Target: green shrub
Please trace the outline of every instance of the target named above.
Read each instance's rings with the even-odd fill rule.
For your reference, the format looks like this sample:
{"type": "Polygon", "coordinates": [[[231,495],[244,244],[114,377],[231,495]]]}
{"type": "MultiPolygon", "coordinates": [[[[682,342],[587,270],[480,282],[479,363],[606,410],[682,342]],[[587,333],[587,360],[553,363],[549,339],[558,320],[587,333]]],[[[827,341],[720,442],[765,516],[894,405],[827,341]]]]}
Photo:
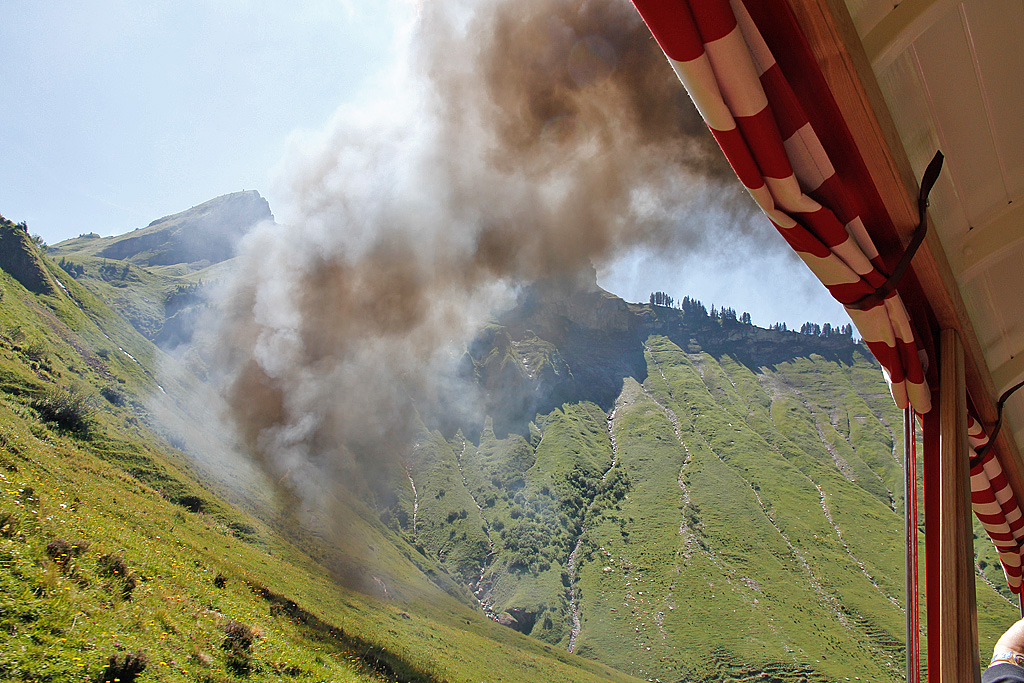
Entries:
{"type": "Polygon", "coordinates": [[[32,405],[45,421],[57,424],[59,428],[69,432],[87,435],[91,425],[92,407],[88,398],[82,391],[52,387],[47,390],[43,396],[33,401],[32,405]]]}
{"type": "Polygon", "coordinates": [[[120,555],[107,553],[98,558],[97,563],[98,570],[101,575],[120,579],[121,585],[121,597],[126,600],[131,600],[133,592],[137,585],[136,577],[131,573],[126,561],[120,555]]]}
{"type": "Polygon", "coordinates": [[[251,647],[256,636],[250,626],[230,619],[224,627],[225,637],[221,647],[227,652],[225,661],[227,668],[239,675],[247,675],[252,669],[251,647]]]}
{"type": "Polygon", "coordinates": [[[125,393],[118,387],[113,385],[107,385],[100,389],[100,395],[111,404],[119,407],[124,405],[126,401],[125,393]]]}
{"type": "Polygon", "coordinates": [[[250,541],[257,535],[257,530],[253,525],[240,521],[231,521],[226,525],[234,535],[242,540],[250,541]]]}

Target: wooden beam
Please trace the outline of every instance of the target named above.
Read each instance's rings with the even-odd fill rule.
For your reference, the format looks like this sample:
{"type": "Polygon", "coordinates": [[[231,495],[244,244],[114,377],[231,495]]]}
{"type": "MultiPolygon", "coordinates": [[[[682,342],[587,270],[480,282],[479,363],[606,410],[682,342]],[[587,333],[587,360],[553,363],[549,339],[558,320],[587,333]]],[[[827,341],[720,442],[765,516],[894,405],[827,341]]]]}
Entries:
{"type": "Polygon", "coordinates": [[[993,380],[1001,392],[1008,389],[1023,377],[1024,373],[1024,349],[1018,349],[1016,353],[1012,354],[1009,360],[993,370],[993,380]]]}
{"type": "Polygon", "coordinates": [[[1010,250],[1019,246],[1020,242],[1024,240],[1024,202],[1017,201],[1007,207],[997,215],[982,225],[974,226],[949,252],[951,266],[957,279],[961,281],[975,277],[983,270],[1010,250]]]}
{"type": "Polygon", "coordinates": [[[922,34],[944,14],[958,4],[958,0],[904,0],[898,4],[875,26],[864,36],[863,43],[868,57],[875,70],[880,71],[888,66],[922,34]]]}
{"type": "Polygon", "coordinates": [[[947,329],[941,332],[939,406],[940,561],[939,600],[943,624],[940,637],[939,670],[939,683],[964,683],[980,681],[980,669],[975,590],[973,539],[970,494],[970,474],[968,462],[967,417],[963,348],[956,330],[947,329]]]}
{"type": "MultiPolygon", "coordinates": [[[[918,184],[862,43],[843,0],[788,0],[852,134],[896,229],[896,236],[875,236],[877,242],[895,238],[895,246],[908,244],[918,222],[917,205],[918,184]]],[[[996,422],[998,394],[979,341],[946,256],[935,230],[930,228],[926,239],[910,267],[921,287],[920,296],[928,311],[910,309],[911,317],[919,321],[927,320],[929,310],[941,329],[957,329],[964,347],[966,386],[975,415],[988,428],[996,422]]],[[[1024,465],[1014,439],[1003,429],[992,447],[1018,500],[1024,500],[1024,465]]]]}

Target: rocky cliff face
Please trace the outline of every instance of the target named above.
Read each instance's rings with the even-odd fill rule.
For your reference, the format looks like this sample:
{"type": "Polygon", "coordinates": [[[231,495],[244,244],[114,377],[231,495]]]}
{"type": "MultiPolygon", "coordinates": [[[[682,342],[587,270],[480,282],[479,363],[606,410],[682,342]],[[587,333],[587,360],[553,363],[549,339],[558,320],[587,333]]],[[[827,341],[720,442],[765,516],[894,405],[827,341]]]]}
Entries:
{"type": "Polygon", "coordinates": [[[25,230],[0,216],[0,268],[15,278],[28,290],[37,294],[56,294],[55,282],[40,262],[36,251],[31,244],[31,238],[25,230]]]}
{"type": "MultiPolygon", "coordinates": [[[[464,366],[486,393],[487,413],[493,416],[496,434],[512,432],[527,436],[529,423],[537,413],[546,413],[565,402],[590,401],[609,411],[627,376],[642,383],[648,374],[644,343],[651,335],[663,335],[688,353],[726,354],[753,370],[816,354],[831,360],[851,362],[857,346],[849,336],[822,337],[760,328],[746,323],[651,304],[631,304],[599,288],[590,277],[537,283],[523,290],[518,304],[480,334],[468,350],[464,366]]],[[[477,433],[479,426],[464,426],[468,433],[477,433]]]]}

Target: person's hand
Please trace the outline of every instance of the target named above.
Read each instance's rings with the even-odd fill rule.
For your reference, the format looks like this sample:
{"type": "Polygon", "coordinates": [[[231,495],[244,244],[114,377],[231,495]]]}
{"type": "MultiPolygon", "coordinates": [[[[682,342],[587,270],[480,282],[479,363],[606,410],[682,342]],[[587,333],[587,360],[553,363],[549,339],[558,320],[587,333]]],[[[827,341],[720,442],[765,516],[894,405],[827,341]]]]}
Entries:
{"type": "Polygon", "coordinates": [[[1024,654],[1024,619],[1021,619],[1011,626],[998,640],[994,648],[994,652],[1009,650],[1024,654]]]}

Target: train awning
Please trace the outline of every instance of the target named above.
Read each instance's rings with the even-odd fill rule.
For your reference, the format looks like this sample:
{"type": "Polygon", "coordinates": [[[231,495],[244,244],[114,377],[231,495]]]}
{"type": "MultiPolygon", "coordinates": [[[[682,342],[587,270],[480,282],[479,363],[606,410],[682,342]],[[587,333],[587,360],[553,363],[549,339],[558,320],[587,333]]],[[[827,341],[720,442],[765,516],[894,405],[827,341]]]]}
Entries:
{"type": "Polygon", "coordinates": [[[634,0],[748,190],[791,245],[848,311],[888,375],[897,404],[911,403],[924,416],[927,517],[931,517],[929,604],[929,668],[941,680],[969,680],[977,676],[977,630],[973,628],[973,556],[969,514],[970,501],[999,550],[1010,588],[1020,594],[1023,483],[1019,444],[1024,436],[1024,396],[1013,399],[1005,393],[1024,379],[1024,130],[1020,123],[1024,102],[1024,6],[1019,1],[877,0],[634,0]],[[946,157],[930,195],[925,234],[919,230],[919,189],[937,149],[946,157]],[[892,293],[884,286],[916,234],[926,237],[892,293]],[[1003,406],[1002,427],[988,449],[983,446],[997,424],[1003,406]]]}

